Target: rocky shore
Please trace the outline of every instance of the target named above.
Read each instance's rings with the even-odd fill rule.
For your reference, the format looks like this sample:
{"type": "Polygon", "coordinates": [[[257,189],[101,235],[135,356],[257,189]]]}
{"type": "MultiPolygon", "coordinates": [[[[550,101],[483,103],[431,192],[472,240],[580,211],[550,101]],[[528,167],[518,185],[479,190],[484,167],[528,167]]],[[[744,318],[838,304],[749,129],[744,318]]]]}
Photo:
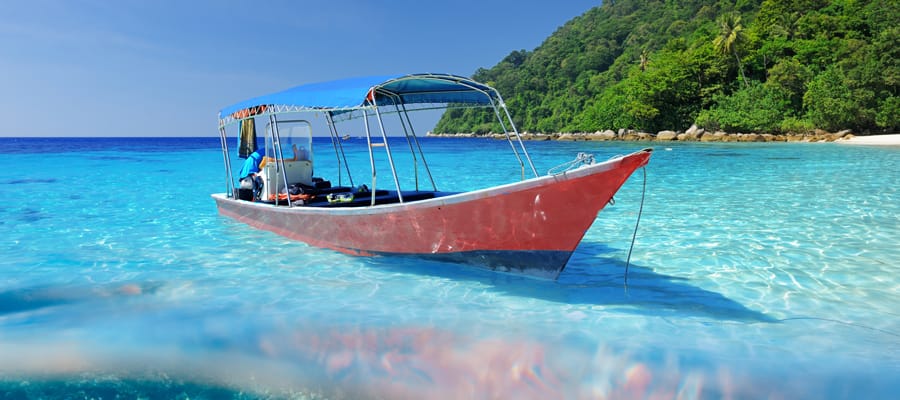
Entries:
{"type": "MultiPolygon", "coordinates": [[[[666,130],[655,133],[642,132],[628,129],[598,131],[591,133],[561,133],[549,134],[524,132],[520,134],[523,140],[598,141],[646,141],[669,142],[675,141],[694,142],[823,142],[846,141],[856,136],[849,130],[844,130],[837,132],[829,132],[819,129],[806,134],[786,134],[728,133],[721,131],[709,132],[695,125],[683,132],[666,130]]],[[[485,134],[460,133],[456,134],[437,134],[430,132],[425,136],[432,137],[479,137],[499,139],[505,139],[506,135],[497,133],[485,134]]]]}

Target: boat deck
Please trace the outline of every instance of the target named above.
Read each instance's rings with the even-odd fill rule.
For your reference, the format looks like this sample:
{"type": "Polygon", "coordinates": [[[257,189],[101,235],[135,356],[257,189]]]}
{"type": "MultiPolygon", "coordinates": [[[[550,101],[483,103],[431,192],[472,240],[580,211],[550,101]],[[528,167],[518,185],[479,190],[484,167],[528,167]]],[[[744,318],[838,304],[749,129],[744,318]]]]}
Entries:
{"type": "MultiPolygon", "coordinates": [[[[372,203],[372,193],[368,191],[360,192],[350,187],[333,187],[331,188],[314,190],[310,199],[300,201],[296,200],[292,201],[294,206],[331,208],[350,207],[359,207],[370,206],[372,203]],[[329,193],[336,196],[345,195],[343,196],[352,195],[352,200],[336,201],[329,201],[328,197],[329,193]]],[[[403,202],[408,202],[424,200],[450,195],[455,193],[430,191],[402,191],[403,202]]],[[[400,196],[398,196],[397,191],[381,190],[375,190],[375,205],[400,203],[400,196]]],[[[288,206],[287,201],[283,199],[276,201],[261,201],[264,203],[281,206],[288,206]]]]}

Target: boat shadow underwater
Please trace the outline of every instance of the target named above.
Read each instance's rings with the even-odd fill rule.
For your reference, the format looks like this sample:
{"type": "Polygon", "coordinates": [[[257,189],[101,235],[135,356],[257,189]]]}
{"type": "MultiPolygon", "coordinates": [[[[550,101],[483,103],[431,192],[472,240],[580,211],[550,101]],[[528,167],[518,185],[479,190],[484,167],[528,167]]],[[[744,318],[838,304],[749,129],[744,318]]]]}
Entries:
{"type": "Polygon", "coordinates": [[[655,272],[651,266],[631,264],[628,268],[627,283],[625,278],[626,264],[622,256],[623,250],[611,248],[600,243],[582,242],[557,280],[546,280],[476,268],[460,268],[459,264],[421,259],[411,256],[375,257],[368,259],[367,263],[381,269],[456,280],[474,282],[489,286],[491,291],[505,295],[537,299],[566,304],[609,306],[605,311],[669,317],[704,317],[722,320],[745,322],[779,322],[779,319],[751,309],[721,294],[691,284],[689,279],[655,272]]]}

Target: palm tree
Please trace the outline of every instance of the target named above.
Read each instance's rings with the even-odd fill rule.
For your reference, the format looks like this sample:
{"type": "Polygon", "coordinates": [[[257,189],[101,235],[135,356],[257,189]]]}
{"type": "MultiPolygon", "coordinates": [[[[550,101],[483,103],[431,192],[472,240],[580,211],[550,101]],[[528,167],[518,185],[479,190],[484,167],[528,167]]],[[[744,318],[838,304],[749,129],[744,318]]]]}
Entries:
{"type": "Polygon", "coordinates": [[[714,39],[713,44],[716,50],[722,54],[726,55],[730,53],[733,54],[737,62],[739,70],[745,86],[747,85],[747,80],[744,74],[740,57],[738,53],[739,49],[747,39],[741,24],[741,16],[734,13],[729,13],[721,16],[718,20],[720,31],[719,35],[714,39]]]}
{"type": "Polygon", "coordinates": [[[639,65],[642,72],[644,72],[648,66],[650,62],[649,53],[647,49],[646,48],[641,51],[639,65]]]}

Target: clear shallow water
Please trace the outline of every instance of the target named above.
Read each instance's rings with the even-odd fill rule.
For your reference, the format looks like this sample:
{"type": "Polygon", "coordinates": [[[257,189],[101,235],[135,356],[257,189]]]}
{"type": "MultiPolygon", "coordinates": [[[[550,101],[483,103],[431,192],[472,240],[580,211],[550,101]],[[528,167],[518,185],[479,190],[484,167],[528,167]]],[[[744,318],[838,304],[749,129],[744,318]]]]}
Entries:
{"type": "MultiPolygon", "coordinates": [[[[9,172],[0,182],[0,196],[8,201],[0,212],[0,390],[13,396],[54,397],[119,393],[159,397],[498,398],[671,398],[889,398],[900,389],[900,217],[900,149],[848,147],[832,144],[657,144],[647,174],[646,200],[625,288],[625,262],[641,198],[642,175],[639,170],[619,192],[616,204],[602,211],[557,283],[405,258],[356,258],[284,239],[219,216],[209,194],[223,191],[224,181],[218,139],[153,139],[11,139],[0,145],[0,168],[9,172]]],[[[422,141],[439,190],[470,190],[516,179],[520,173],[505,141],[429,138],[422,141]]],[[[646,147],[642,143],[530,142],[528,147],[541,173],[585,150],[602,159],[646,147]]],[[[317,176],[334,177],[322,150],[319,145],[317,176]]],[[[354,170],[354,184],[369,183],[364,169],[354,170]]],[[[347,150],[364,149],[360,141],[350,140],[347,150]]]]}

